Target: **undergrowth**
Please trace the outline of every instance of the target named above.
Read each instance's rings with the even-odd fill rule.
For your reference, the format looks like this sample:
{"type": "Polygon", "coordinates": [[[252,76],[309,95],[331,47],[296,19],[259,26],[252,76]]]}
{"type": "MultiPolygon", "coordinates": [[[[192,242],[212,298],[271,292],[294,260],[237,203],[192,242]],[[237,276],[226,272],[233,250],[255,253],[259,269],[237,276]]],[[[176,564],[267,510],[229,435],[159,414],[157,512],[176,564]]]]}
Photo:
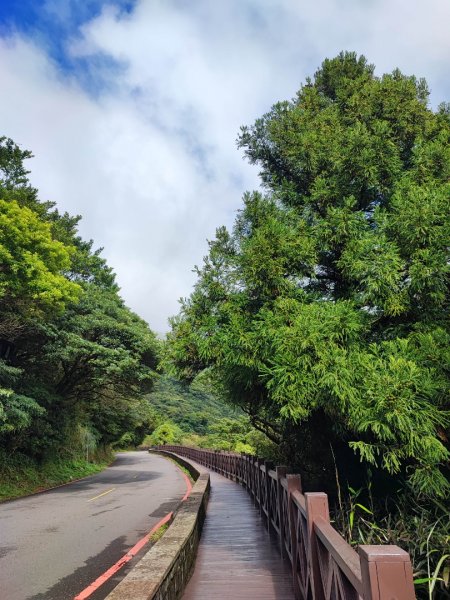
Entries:
{"type": "Polygon", "coordinates": [[[9,500],[47,489],[77,479],[97,473],[106,467],[112,461],[112,455],[108,450],[97,454],[89,461],[81,457],[53,458],[40,463],[23,454],[17,453],[7,454],[0,449],[0,501],[9,500]]]}
{"type": "Polygon", "coordinates": [[[154,532],[150,537],[149,541],[152,543],[156,543],[164,534],[167,530],[170,524],[166,523],[165,523],[154,532]]]}
{"type": "Polygon", "coordinates": [[[370,487],[357,490],[349,487],[345,498],[340,489],[338,504],[332,512],[333,522],[351,545],[355,547],[361,544],[395,544],[407,551],[410,555],[413,567],[415,588],[418,600],[450,600],[450,513],[447,507],[438,501],[408,496],[399,497],[395,502],[387,502],[383,505],[373,500],[370,487]]]}

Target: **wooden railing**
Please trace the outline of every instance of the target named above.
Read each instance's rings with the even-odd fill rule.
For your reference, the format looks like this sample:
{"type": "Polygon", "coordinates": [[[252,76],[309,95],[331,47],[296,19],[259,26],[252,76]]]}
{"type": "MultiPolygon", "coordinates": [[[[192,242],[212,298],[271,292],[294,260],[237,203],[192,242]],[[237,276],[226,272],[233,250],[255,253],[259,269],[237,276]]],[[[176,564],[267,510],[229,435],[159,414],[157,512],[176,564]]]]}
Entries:
{"type": "Polygon", "coordinates": [[[359,546],[358,551],[352,548],[330,524],[327,494],[323,493],[302,493],[300,475],[287,474],[287,468],[280,466],[272,469],[268,462],[252,456],[196,449],[179,446],[163,446],[166,450],[182,455],[242,484],[253,498],[268,528],[278,536],[280,552],[291,563],[295,596],[303,600],[415,600],[411,562],[408,553],[396,546],[359,546]]]}

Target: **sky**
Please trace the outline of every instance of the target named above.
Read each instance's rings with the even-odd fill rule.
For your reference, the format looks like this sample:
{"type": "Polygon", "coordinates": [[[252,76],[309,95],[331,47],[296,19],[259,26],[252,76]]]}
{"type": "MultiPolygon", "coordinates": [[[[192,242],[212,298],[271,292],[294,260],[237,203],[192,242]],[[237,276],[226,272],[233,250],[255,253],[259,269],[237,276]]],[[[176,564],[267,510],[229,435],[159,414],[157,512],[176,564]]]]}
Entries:
{"type": "Polygon", "coordinates": [[[115,271],[124,301],[161,335],[168,330],[168,317],[178,313],[178,298],[189,296],[195,279],[193,267],[200,264],[217,227],[232,225],[244,191],[258,188],[258,169],[245,161],[235,142],[241,125],[250,125],[276,102],[292,98],[307,76],[312,76],[323,60],[348,49],[365,55],[380,75],[398,67],[405,73],[428,79],[431,107],[450,100],[449,66],[450,62],[450,0],[223,0],[0,0],[0,135],[6,135],[35,155],[28,163],[31,181],[40,191],[40,199],[56,201],[59,210],[81,215],[80,232],[85,239],[93,239],[115,271]]]}

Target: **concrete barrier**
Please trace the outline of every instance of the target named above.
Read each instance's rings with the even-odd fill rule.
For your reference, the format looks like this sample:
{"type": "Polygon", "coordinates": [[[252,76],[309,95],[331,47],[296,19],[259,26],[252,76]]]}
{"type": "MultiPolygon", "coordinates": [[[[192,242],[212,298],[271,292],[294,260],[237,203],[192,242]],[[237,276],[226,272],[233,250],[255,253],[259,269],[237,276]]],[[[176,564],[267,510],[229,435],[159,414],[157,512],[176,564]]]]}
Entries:
{"type": "Polygon", "coordinates": [[[210,485],[209,473],[200,467],[196,467],[186,460],[170,452],[159,452],[173,458],[188,470],[196,480],[194,484],[190,495],[178,508],[171,524],[160,540],[147,552],[139,562],[108,596],[106,600],[178,600],[183,592],[188,581],[193,571],[199,540],[208,502],[210,485]]]}

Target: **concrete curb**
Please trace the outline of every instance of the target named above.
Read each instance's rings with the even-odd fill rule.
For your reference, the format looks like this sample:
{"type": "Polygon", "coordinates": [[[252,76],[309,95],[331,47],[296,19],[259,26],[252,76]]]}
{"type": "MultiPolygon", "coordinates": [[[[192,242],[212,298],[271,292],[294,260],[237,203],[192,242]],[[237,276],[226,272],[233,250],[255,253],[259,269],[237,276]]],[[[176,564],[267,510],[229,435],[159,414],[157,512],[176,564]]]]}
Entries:
{"type": "Polygon", "coordinates": [[[205,470],[192,464],[188,460],[170,452],[158,451],[160,454],[169,456],[188,469],[196,480],[193,486],[190,496],[180,505],[170,526],[164,535],[143,557],[139,562],[108,596],[106,600],[179,600],[192,573],[209,496],[210,482],[209,473],[205,470]]]}

